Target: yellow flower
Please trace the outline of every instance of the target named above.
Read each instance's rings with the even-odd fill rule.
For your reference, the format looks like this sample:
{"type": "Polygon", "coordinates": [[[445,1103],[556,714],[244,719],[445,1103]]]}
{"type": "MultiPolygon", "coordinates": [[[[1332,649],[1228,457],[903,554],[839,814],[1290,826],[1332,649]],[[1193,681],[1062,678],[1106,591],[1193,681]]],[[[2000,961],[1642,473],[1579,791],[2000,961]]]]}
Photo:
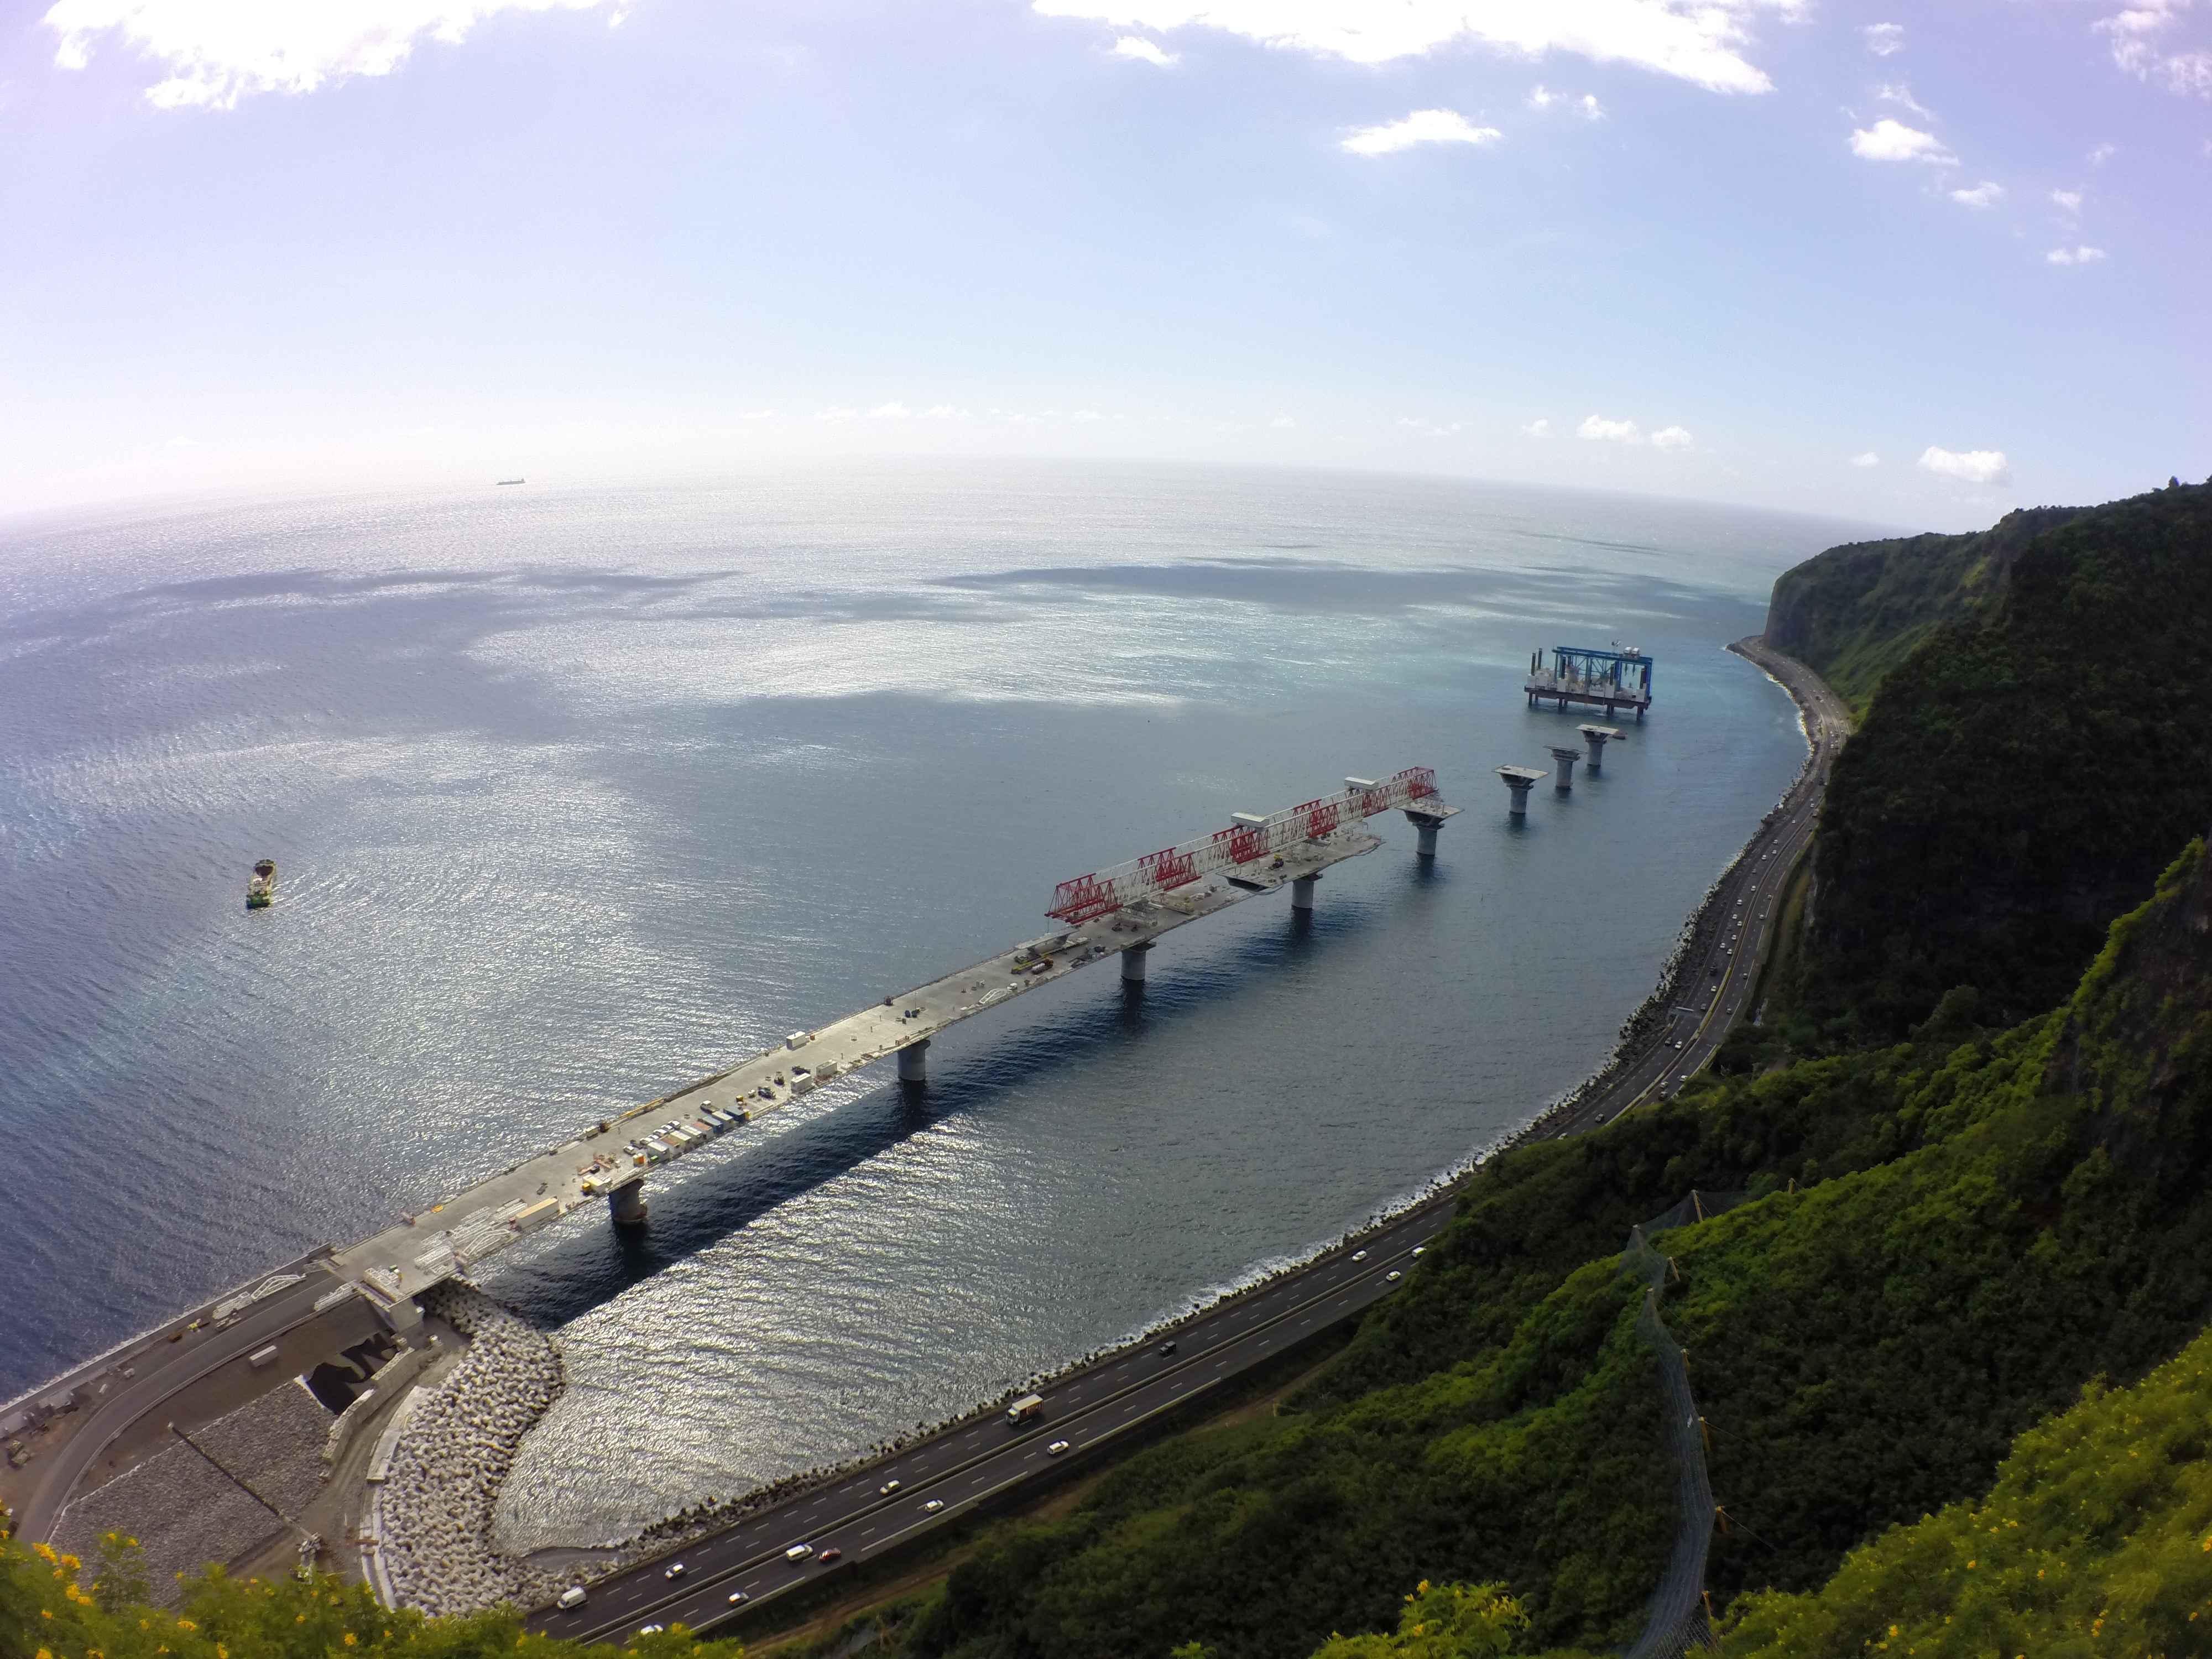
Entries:
{"type": "Polygon", "coordinates": [[[356,1638],[354,1633],[349,1632],[344,1634],[343,1638],[343,1645],[349,1647],[356,1645],[356,1638]]]}
{"type": "Polygon", "coordinates": [[[1967,1570],[1972,1570],[1977,1567],[1978,1562],[1975,1559],[1970,1559],[1966,1564],[1967,1570]]]}
{"type": "Polygon", "coordinates": [[[49,1543],[41,1541],[33,1546],[34,1553],[51,1564],[58,1561],[58,1554],[49,1543]]]}
{"type": "Polygon", "coordinates": [[[1892,1638],[1899,1636],[1899,1628],[1897,1625],[1893,1624],[1889,1626],[1888,1634],[1892,1638]]]}
{"type": "Polygon", "coordinates": [[[177,1622],[177,1628],[186,1632],[195,1631],[198,1627],[194,1622],[186,1619],[179,1619],[177,1622]]]}
{"type": "Polygon", "coordinates": [[[51,1650],[44,1647],[40,1647],[34,1659],[52,1659],[51,1650]]]}

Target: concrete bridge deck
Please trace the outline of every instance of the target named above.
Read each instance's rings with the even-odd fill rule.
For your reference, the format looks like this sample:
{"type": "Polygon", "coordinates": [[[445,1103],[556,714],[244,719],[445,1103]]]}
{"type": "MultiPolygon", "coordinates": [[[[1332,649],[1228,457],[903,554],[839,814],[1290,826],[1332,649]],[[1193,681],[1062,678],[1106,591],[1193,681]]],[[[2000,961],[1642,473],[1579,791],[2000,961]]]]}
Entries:
{"type": "MultiPolygon", "coordinates": [[[[643,1220],[642,1184],[648,1170],[729,1135],[744,1135],[750,1121],[862,1066],[896,1053],[902,1081],[921,1081],[929,1038],[950,1026],[1111,956],[1121,956],[1125,980],[1142,981],[1145,954],[1156,939],[1185,925],[1289,884],[1298,908],[1310,908],[1315,883],[1327,868],[1382,846],[1354,809],[1327,833],[1277,844],[1273,853],[1199,881],[1132,898],[1114,910],[1030,940],[791,1038],[717,1073],[588,1128],[583,1134],[477,1182],[407,1221],[332,1254],[331,1272],[356,1284],[396,1328],[416,1322],[415,1297],[586,1204],[611,1204],[617,1221],[643,1220]]],[[[1432,853],[1437,826],[1458,811],[1431,795],[1383,810],[1406,810],[1425,856],[1432,853]]]]}

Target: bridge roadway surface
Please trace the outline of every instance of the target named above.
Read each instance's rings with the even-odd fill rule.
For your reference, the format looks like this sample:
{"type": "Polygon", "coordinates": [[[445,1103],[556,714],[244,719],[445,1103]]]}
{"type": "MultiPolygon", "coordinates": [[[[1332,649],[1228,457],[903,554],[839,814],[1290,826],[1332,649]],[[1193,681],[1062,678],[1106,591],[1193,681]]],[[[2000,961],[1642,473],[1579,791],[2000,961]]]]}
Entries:
{"type": "Polygon", "coordinates": [[[941,1434],[721,1532],[600,1582],[580,1608],[532,1613],[530,1628],[580,1640],[623,1642],[647,1624],[684,1624],[696,1632],[900,1545],[925,1528],[963,1518],[987,1500],[1206,1392],[1351,1316],[1400,1287],[1389,1275],[1403,1272],[1449,1218],[1447,1206],[1425,1207],[1154,1340],[1121,1351],[1037,1390],[1047,1403],[1042,1417],[1015,1429],[1000,1412],[941,1434]],[[815,1558],[793,1565],[783,1552],[801,1541],[813,1546],[815,1558]],[[845,1562],[823,1565],[819,1552],[840,1548],[845,1562]],[[677,1581],[664,1577],[670,1563],[682,1561],[686,1571],[677,1581]],[[1047,1448],[1064,1440],[1070,1449],[1057,1459],[1047,1448]],[[732,1591],[746,1597],[741,1608],[729,1602],[732,1591]]]}
{"type": "MultiPolygon", "coordinates": [[[[582,1608],[533,1613],[530,1627],[580,1640],[622,1643],[647,1624],[683,1624],[698,1632],[817,1580],[844,1563],[822,1564],[819,1551],[836,1547],[848,1563],[878,1554],[1044,1471],[1053,1462],[1044,1448],[1064,1438],[1071,1458],[1229,1379],[1370,1305],[1394,1289],[1387,1273],[1411,1267],[1413,1253],[1446,1225],[1456,1195],[1445,1194],[1162,1338],[1121,1350],[1040,1391],[1048,1403],[1041,1424],[1015,1431],[998,1414],[933,1438],[733,1527],[602,1580],[582,1608]],[[800,1541],[814,1545],[817,1557],[793,1566],[781,1552],[800,1541]],[[686,1571],[675,1582],[663,1575],[678,1559],[686,1571]],[[885,1497],[879,1487],[896,1479],[901,1489],[885,1497]],[[1177,1343],[1173,1357],[1161,1356],[1164,1340],[1177,1343]]],[[[1685,966],[1677,994],[1699,1000],[1675,1009],[1655,1048],[1621,1064],[1574,1107],[1540,1124],[1532,1139],[1561,1138],[1593,1130],[1637,1104],[1671,1095],[1711,1058],[1753,995],[1790,871],[1812,839],[1834,757],[1852,727],[1848,708],[1812,671],[1752,639],[1732,647],[1777,678],[1798,703],[1811,749],[1805,771],[1706,901],[1698,933],[1705,944],[1685,966]]]]}
{"type": "MultiPolygon", "coordinates": [[[[333,1271],[360,1284],[380,1308],[392,1309],[507,1247],[525,1234],[518,1216],[550,1199],[558,1206],[537,1219],[561,1217],[647,1171],[623,1143],[653,1137],[668,1127],[699,1121],[702,1107],[759,1116],[872,1061],[921,1043],[951,1024],[1130,948],[1145,946],[1174,929],[1382,847],[1382,840],[1355,822],[1237,871],[1134,902],[1115,913],[1017,946],[817,1028],[797,1050],[782,1044],[609,1121],[574,1140],[526,1160],[374,1237],[336,1253],[333,1271]]],[[[1441,818],[1457,811],[1437,800],[1422,810],[1441,818]]]]}

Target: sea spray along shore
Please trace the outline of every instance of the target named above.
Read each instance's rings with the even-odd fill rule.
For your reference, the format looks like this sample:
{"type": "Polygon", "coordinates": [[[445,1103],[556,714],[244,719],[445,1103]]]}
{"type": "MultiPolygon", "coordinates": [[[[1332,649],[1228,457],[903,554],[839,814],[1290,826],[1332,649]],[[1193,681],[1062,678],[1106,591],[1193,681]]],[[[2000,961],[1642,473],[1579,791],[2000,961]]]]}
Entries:
{"type": "MultiPolygon", "coordinates": [[[[387,1501],[390,1579],[401,1601],[434,1611],[465,1611],[507,1601],[526,1605],[547,1601],[562,1582],[592,1582],[726,1527],[929,1438],[994,1416],[1018,1395],[1115,1361],[1358,1241],[1370,1231],[1423,1208],[1453,1201],[1458,1184],[1498,1152],[1559,1127],[1577,1103],[1607,1087],[1657,1041],[1658,1014],[1679,993],[1683,964],[1729,920],[1718,913],[1724,882],[1784,809],[1780,803],[1761,819],[1757,834],[1728,862],[1685,924],[1652,994],[1623,1024],[1607,1066],[1513,1133],[1493,1139],[1413,1192],[1375,1209],[1366,1224],[1293,1257],[1275,1260],[1126,1337],[1033,1375],[964,1411],[872,1444],[848,1458],[805,1469],[734,1496],[704,1498],[623,1537],[574,1547],[602,1553],[558,1571],[532,1562],[568,1555],[567,1550],[504,1551],[499,1543],[498,1497],[524,1439],[558,1398],[562,1384],[558,1346],[471,1284],[441,1287],[437,1311],[472,1340],[471,1354],[443,1383],[453,1396],[445,1412],[420,1413],[395,1462],[392,1484],[410,1483],[398,1510],[387,1501]],[[451,1468],[431,1472],[437,1456],[452,1458],[451,1468]],[[412,1552],[408,1567],[396,1565],[400,1553],[412,1552]]],[[[1822,715],[1805,683],[1818,678],[1752,640],[1731,647],[1792,696],[1808,744],[1805,763],[1784,795],[1798,791],[1820,756],[1813,743],[1822,715]]]]}

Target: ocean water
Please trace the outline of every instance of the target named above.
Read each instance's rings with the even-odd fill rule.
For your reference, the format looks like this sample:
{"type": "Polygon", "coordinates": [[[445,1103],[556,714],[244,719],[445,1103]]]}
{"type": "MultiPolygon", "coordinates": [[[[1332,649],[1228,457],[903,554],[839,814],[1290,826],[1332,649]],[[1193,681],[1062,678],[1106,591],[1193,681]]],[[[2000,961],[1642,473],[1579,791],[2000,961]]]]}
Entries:
{"type": "Polygon", "coordinates": [[[350,1240],[579,1127],[822,1020],[1038,932],[1055,881],[1339,786],[1423,763],[1464,811],[1425,867],[1401,819],[1376,821],[1390,844],[1328,875],[1310,927],[1271,899],[1173,935],[1133,1000],[1107,963],[939,1037],[924,1097],[864,1073],[653,1178],[650,1230],[628,1236],[580,1215],[504,1258],[488,1285],[565,1341],[571,1389],[527,1445],[501,1516],[510,1544],[589,1543],[930,1421],[1329,1240],[1517,1125],[1600,1065],[1692,906],[1798,769],[1804,750],[1789,700],[1723,644],[1759,628],[1773,575],[1861,526],[1672,503],[1375,476],[1131,466],[975,464],[824,469],[658,489],[524,489],[175,508],[0,523],[0,1115],[12,1189],[0,1212],[0,1397],[317,1242],[350,1240]],[[1656,712],[1565,800],[1540,787],[1524,830],[1509,828],[1496,764],[1538,764],[1588,716],[1528,712],[1516,688],[1532,648],[1617,639],[1656,659],[1656,712]],[[246,867],[264,854],[282,866],[276,907],[243,909],[246,867]]]}

